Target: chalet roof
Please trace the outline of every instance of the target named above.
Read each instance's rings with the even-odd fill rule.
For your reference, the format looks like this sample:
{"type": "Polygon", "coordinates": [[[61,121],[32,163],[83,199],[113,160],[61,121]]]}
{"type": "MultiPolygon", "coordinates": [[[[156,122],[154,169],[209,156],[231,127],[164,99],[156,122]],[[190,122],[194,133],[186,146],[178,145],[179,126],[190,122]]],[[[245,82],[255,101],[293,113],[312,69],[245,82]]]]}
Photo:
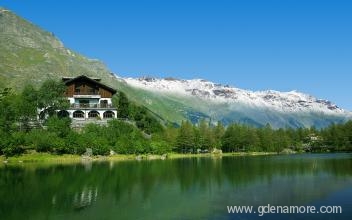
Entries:
{"type": "MultiPolygon", "coordinates": [[[[72,79],[76,78],[78,77],[71,77],[67,76],[69,77],[62,77],[63,82],[65,82],[72,79]]],[[[96,81],[100,81],[99,82],[102,80],[99,78],[87,77],[96,81]]],[[[82,75],[80,76],[85,76],[83,75],[82,75]]]]}
{"type": "Polygon", "coordinates": [[[84,80],[90,82],[94,84],[96,84],[105,89],[113,93],[114,95],[117,91],[116,90],[100,82],[102,80],[98,78],[91,78],[84,75],[79,75],[81,76],[73,77],[62,77],[63,82],[67,85],[73,82],[78,81],[84,80]]]}

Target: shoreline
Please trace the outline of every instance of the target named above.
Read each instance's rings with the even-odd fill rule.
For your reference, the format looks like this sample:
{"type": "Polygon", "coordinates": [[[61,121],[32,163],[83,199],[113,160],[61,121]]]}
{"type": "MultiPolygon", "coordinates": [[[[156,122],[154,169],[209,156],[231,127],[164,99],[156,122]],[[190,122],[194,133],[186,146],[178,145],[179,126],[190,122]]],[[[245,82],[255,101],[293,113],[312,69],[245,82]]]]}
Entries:
{"type": "Polygon", "coordinates": [[[47,153],[42,153],[34,152],[36,153],[23,154],[18,156],[7,157],[6,159],[4,155],[0,156],[0,166],[5,165],[33,164],[72,164],[77,163],[96,162],[111,161],[115,162],[120,161],[139,161],[160,160],[177,159],[188,158],[219,157],[242,156],[255,156],[272,155],[276,155],[276,152],[238,152],[217,154],[211,153],[195,154],[191,154],[169,153],[165,155],[159,155],[149,154],[141,155],[127,154],[129,155],[119,154],[107,156],[100,156],[84,157],[79,155],[75,155],[69,154],[58,155],[47,153]]]}

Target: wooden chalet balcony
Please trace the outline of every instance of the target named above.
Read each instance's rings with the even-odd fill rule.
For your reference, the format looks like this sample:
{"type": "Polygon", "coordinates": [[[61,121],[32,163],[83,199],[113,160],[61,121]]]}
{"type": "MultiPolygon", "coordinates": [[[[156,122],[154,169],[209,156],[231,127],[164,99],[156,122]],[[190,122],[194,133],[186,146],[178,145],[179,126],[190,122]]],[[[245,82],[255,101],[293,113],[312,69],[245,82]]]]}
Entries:
{"type": "Polygon", "coordinates": [[[101,98],[101,95],[98,93],[81,93],[75,92],[73,96],[75,98],[101,98]]]}
{"type": "Polygon", "coordinates": [[[72,109],[117,109],[114,107],[110,104],[89,104],[83,103],[85,104],[71,104],[70,107],[72,109]]]}
{"type": "Polygon", "coordinates": [[[99,95],[99,92],[97,91],[78,91],[74,92],[74,95],[99,95]]]}

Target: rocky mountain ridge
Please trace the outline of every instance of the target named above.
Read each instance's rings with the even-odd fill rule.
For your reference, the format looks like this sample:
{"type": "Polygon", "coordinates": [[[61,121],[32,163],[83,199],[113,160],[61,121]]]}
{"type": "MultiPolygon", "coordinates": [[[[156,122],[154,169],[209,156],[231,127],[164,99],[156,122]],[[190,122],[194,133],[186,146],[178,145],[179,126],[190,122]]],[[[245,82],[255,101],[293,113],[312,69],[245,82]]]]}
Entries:
{"type": "Polygon", "coordinates": [[[181,95],[182,96],[192,96],[209,101],[217,103],[226,103],[230,104],[241,103],[245,104],[249,106],[270,108],[277,111],[290,112],[299,112],[303,111],[307,112],[311,111],[329,114],[349,114],[349,112],[340,108],[335,104],[330,101],[316,98],[310,95],[294,91],[286,92],[282,92],[271,90],[254,92],[216,83],[201,79],[185,80],[181,80],[173,78],[168,78],[160,79],[149,77],[142,77],[140,78],[120,78],[130,86],[155,92],[161,92],[181,95]]]}

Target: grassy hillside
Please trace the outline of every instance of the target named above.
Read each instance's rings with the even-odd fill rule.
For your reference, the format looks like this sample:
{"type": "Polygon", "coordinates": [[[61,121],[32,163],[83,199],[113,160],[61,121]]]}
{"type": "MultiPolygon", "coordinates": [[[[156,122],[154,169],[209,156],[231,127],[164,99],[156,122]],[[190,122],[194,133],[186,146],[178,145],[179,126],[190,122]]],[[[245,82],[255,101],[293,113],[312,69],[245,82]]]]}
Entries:
{"type": "Polygon", "coordinates": [[[24,84],[28,83],[39,84],[46,79],[51,78],[59,78],[63,76],[72,76],[85,74],[91,76],[104,78],[102,79],[108,83],[110,76],[109,71],[101,61],[88,59],[78,53],[64,47],[63,43],[51,33],[43,30],[37,26],[21,18],[10,11],[0,7],[0,86],[5,87],[22,88],[24,84]]]}

